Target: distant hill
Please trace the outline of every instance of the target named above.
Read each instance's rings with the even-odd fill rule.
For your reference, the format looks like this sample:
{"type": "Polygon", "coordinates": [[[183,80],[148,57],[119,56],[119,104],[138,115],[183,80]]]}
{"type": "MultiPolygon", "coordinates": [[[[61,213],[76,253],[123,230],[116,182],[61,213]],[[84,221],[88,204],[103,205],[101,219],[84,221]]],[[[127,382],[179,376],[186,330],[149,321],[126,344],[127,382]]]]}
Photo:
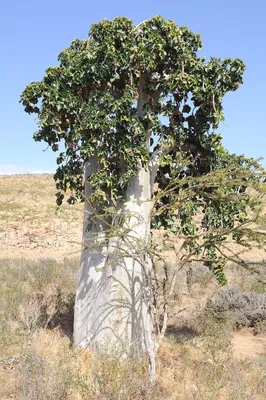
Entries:
{"type": "Polygon", "coordinates": [[[50,257],[60,260],[78,255],[80,250],[81,241],[83,210],[83,204],[78,204],[71,206],[64,203],[60,216],[56,215],[55,189],[55,183],[51,175],[46,174],[40,175],[29,175],[0,176],[0,248],[1,254],[0,258],[25,258],[30,259],[50,257]]]}

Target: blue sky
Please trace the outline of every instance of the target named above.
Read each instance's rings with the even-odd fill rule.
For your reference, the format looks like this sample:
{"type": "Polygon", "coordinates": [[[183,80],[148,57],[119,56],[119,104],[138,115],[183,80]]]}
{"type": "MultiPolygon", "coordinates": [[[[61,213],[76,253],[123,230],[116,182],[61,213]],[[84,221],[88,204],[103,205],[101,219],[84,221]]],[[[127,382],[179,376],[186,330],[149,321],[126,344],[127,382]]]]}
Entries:
{"type": "Polygon", "coordinates": [[[226,120],[219,130],[224,135],[224,145],[232,152],[243,153],[250,157],[266,157],[266,34],[265,27],[266,5],[265,0],[242,1],[238,0],[224,0],[220,1],[210,0],[192,0],[188,2],[175,0],[148,0],[122,1],[48,0],[41,2],[29,0],[9,0],[0,5],[0,49],[1,53],[0,72],[0,115],[1,119],[0,132],[0,173],[46,172],[55,170],[55,153],[49,150],[45,151],[45,144],[35,143],[31,137],[37,126],[33,117],[27,115],[19,102],[20,93],[28,83],[42,79],[45,69],[57,63],[57,57],[60,51],[68,46],[74,38],[87,38],[90,25],[105,18],[112,19],[117,16],[127,16],[137,23],[159,14],[174,21],[179,25],[185,25],[196,33],[200,33],[203,41],[203,48],[200,55],[222,57],[242,58],[247,67],[244,77],[244,83],[239,90],[226,96],[224,106],[226,120]]]}

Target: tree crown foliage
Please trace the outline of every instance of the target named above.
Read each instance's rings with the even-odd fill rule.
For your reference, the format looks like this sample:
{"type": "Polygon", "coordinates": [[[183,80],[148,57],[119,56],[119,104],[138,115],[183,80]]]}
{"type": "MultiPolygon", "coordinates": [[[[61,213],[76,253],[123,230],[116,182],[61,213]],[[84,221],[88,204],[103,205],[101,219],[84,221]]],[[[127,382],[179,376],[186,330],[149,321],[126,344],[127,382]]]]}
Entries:
{"type": "MultiPolygon", "coordinates": [[[[38,114],[38,130],[34,135],[35,141],[44,141],[58,154],[57,161],[58,166],[55,176],[57,188],[57,204],[61,204],[66,190],[70,189],[73,195],[67,200],[71,203],[84,198],[83,166],[96,153],[98,162],[97,172],[88,177],[89,184],[94,190],[90,200],[92,204],[110,204],[110,199],[122,199],[127,183],[135,175],[140,162],[146,169],[157,154],[158,171],[156,177],[157,187],[152,224],[154,228],[163,227],[194,239],[189,242],[190,250],[201,252],[202,248],[196,238],[198,229],[193,220],[199,209],[203,211],[201,224],[205,230],[205,261],[220,268],[216,275],[223,281],[222,267],[225,259],[217,255],[215,242],[222,241],[225,235],[213,236],[212,228],[231,229],[237,224],[244,223],[247,217],[246,206],[250,198],[245,192],[249,182],[259,184],[263,173],[259,164],[255,161],[229,154],[221,144],[222,137],[216,131],[220,122],[224,119],[222,103],[225,93],[236,90],[242,82],[242,77],[245,67],[241,60],[211,58],[207,61],[196,54],[201,48],[201,37],[184,27],[180,27],[170,20],[166,21],[159,15],[138,25],[128,18],[120,17],[112,21],[106,20],[91,26],[87,40],[74,40],[69,47],[60,53],[58,66],[48,68],[42,81],[29,84],[20,97],[26,112],[38,114]],[[141,112],[138,107],[141,84],[146,95],[141,112]],[[216,170],[215,181],[208,176],[216,170]],[[59,143],[64,142],[64,151],[59,143]]],[[[235,240],[241,240],[241,234],[234,233],[235,240]]]]}
{"type": "Polygon", "coordinates": [[[107,189],[112,189],[114,196],[118,196],[121,190],[135,173],[139,159],[144,165],[149,160],[151,148],[147,144],[147,129],[151,140],[156,139],[156,147],[172,145],[171,158],[182,148],[187,152],[202,153],[202,159],[199,168],[207,172],[211,165],[215,163],[215,151],[221,138],[214,131],[222,117],[222,100],[225,93],[236,89],[242,81],[244,66],[241,60],[211,58],[209,62],[202,58],[197,57],[197,51],[202,47],[200,37],[184,27],[179,27],[171,20],[167,21],[158,16],[135,26],[131,20],[126,18],[117,18],[113,21],[105,20],[92,26],[87,40],[74,40],[69,48],[62,51],[59,57],[60,66],[48,68],[42,81],[28,85],[21,97],[26,112],[38,114],[39,129],[34,136],[35,140],[47,142],[54,152],[59,151],[58,143],[63,140],[65,144],[65,151],[60,152],[57,161],[59,166],[55,177],[58,182],[58,188],[63,191],[70,187],[75,198],[83,196],[82,180],[83,162],[93,156],[96,147],[100,166],[97,174],[91,177],[90,184],[98,190],[94,197],[98,201],[105,198],[107,189]],[[145,77],[145,91],[148,98],[142,118],[138,116],[136,104],[139,93],[139,84],[141,77],[145,77]],[[121,157],[125,164],[125,168],[120,169],[121,157]]]}

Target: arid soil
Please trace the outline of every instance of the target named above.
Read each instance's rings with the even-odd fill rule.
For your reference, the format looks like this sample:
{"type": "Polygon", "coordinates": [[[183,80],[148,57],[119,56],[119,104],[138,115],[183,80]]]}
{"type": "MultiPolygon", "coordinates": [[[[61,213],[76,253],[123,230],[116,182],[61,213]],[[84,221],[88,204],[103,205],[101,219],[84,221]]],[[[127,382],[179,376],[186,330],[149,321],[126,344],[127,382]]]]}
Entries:
{"type": "MultiPolygon", "coordinates": [[[[15,176],[0,176],[0,259],[28,259],[32,260],[50,258],[59,261],[70,258],[78,257],[81,245],[81,237],[83,210],[82,203],[71,206],[67,204],[63,205],[61,213],[56,213],[55,193],[56,191],[54,181],[50,175],[19,175],[15,176]]],[[[262,335],[254,335],[250,328],[233,333],[232,344],[235,356],[242,358],[266,357],[266,337],[262,335]]],[[[197,306],[197,302],[205,302],[207,298],[191,299],[187,293],[182,298],[182,307],[189,310],[197,306]]],[[[261,261],[265,259],[265,253],[257,251],[247,252],[244,256],[255,261],[261,261]]],[[[210,296],[211,292],[206,291],[210,296]]]]}
{"type": "Polygon", "coordinates": [[[20,175],[18,176],[4,176],[0,177],[0,246],[1,258],[23,258],[28,259],[53,258],[60,261],[66,258],[70,258],[78,255],[81,247],[82,213],[83,208],[82,204],[71,206],[66,203],[62,207],[61,213],[57,213],[57,207],[55,201],[55,196],[56,188],[52,177],[48,175],[20,175]]]}

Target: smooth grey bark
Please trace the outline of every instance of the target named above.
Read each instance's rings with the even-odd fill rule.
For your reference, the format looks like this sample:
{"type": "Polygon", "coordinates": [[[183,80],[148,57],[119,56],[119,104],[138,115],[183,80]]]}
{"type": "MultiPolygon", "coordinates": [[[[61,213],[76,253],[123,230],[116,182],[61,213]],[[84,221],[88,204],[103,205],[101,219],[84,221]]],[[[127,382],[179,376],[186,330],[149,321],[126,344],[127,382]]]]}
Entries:
{"type": "MultiPolygon", "coordinates": [[[[152,305],[145,279],[143,268],[149,269],[149,261],[145,252],[149,240],[150,220],[150,201],[149,172],[140,166],[137,176],[128,184],[126,199],[119,211],[123,217],[128,233],[123,236],[115,237],[107,242],[104,231],[107,227],[100,220],[90,231],[86,231],[88,223],[88,217],[92,211],[89,204],[85,202],[85,210],[83,244],[81,259],[81,266],[75,306],[74,335],[75,345],[83,347],[95,347],[100,346],[103,350],[115,346],[124,353],[132,352],[140,356],[149,352],[153,344],[152,333],[153,328],[152,305]]],[[[91,162],[86,164],[86,174],[91,173],[94,166],[91,162]]]]}
{"type": "MultiPolygon", "coordinates": [[[[153,321],[152,298],[146,279],[151,263],[146,251],[148,245],[150,233],[151,185],[149,168],[143,168],[140,163],[136,176],[132,178],[127,187],[126,198],[122,205],[118,203],[117,208],[118,215],[122,216],[123,224],[122,234],[107,240],[104,232],[107,226],[99,219],[96,225],[87,230],[88,218],[92,210],[88,202],[85,202],[83,240],[78,287],[76,297],[74,325],[74,341],[76,346],[95,348],[112,351],[114,347],[123,354],[133,354],[140,358],[147,354],[151,360],[154,355],[153,321]]],[[[97,171],[97,161],[96,157],[85,164],[85,194],[88,199],[91,193],[86,176],[97,171]]],[[[140,118],[143,114],[143,106],[146,100],[144,93],[145,78],[141,76],[139,89],[138,112],[140,118]]],[[[149,146],[149,136],[147,132],[147,146],[149,146]]]]}

